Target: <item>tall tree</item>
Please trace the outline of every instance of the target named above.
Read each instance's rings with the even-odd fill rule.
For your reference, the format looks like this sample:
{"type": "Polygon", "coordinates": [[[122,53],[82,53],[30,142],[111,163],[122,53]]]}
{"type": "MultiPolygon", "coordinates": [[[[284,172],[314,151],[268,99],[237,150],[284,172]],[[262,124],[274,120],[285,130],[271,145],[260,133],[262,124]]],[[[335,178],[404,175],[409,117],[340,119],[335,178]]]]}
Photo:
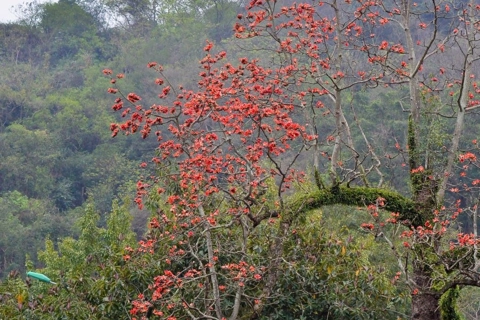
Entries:
{"type": "MultiPolygon", "coordinates": [[[[466,208],[476,209],[476,203],[460,203],[455,196],[460,191],[474,193],[480,179],[467,180],[469,169],[477,163],[476,155],[460,146],[466,111],[473,117],[478,104],[474,68],[477,58],[477,7],[474,2],[440,3],[433,1],[420,4],[411,2],[337,1],[292,4],[259,0],[250,2],[248,14],[239,15],[235,29],[237,38],[262,38],[257,46],[269,53],[270,61],[262,64],[258,59],[241,58],[238,64],[218,64],[226,55],[225,51],[213,55],[211,44],[206,45],[198,90],[178,89],[161,77],[155,82],[163,87],[159,98],[166,101],[146,108],[139,104],[141,97],[133,93],[118,97],[112,109],[123,111],[126,122],[112,125],[114,135],[121,131],[149,136],[153,131],[159,139],[158,154],[152,161],[161,168],[151,181],[143,180],[138,183],[138,204],[142,206],[142,197],[155,190],[160,196],[150,195],[150,205],[160,208],[160,221],[154,220],[158,234],[149,242],[143,243],[142,250],[161,248],[169,253],[162,262],[166,271],[156,278],[149,297],[141,295],[131,313],[152,312],[163,316],[219,319],[262,316],[278,280],[287,237],[292,233],[292,224],[306,209],[332,204],[367,206],[373,221],[362,226],[386,241],[397,258],[401,278],[411,287],[413,319],[440,319],[440,297],[447,292],[445,311],[453,301],[456,286],[479,285],[477,235],[457,234],[457,241],[451,241],[446,227],[466,208]],[[407,99],[398,104],[408,110],[406,145],[396,144],[397,155],[379,155],[368,133],[363,131],[354,106],[345,100],[355,90],[373,91],[406,88],[407,99]],[[318,190],[287,202],[286,192],[294,182],[305,178],[294,166],[309,151],[313,152],[313,166],[318,190]],[[411,192],[409,196],[382,188],[385,176],[381,162],[401,158],[410,178],[411,192]],[[265,259],[257,260],[251,252],[252,241],[261,235],[265,235],[265,259]],[[318,113],[331,117],[333,129],[329,136],[319,136],[318,113]],[[405,240],[403,247],[397,247],[385,227],[386,223],[395,225],[393,236],[401,235],[405,240]],[[394,212],[386,221],[380,220],[382,210],[394,212]],[[152,128],[163,125],[168,129],[168,134],[152,128]],[[361,144],[354,138],[354,133],[363,137],[361,144]]],[[[162,74],[163,68],[152,62],[151,66],[162,74]]],[[[116,87],[109,91],[118,94],[116,87]]]]}
{"type": "Polygon", "coordinates": [[[44,41],[51,47],[51,62],[55,63],[64,58],[75,56],[80,50],[91,51],[99,44],[99,39],[96,34],[97,31],[94,17],[86,11],[73,0],[61,0],[57,3],[48,3],[44,5],[41,18],[40,25],[45,35],[44,41]]]}

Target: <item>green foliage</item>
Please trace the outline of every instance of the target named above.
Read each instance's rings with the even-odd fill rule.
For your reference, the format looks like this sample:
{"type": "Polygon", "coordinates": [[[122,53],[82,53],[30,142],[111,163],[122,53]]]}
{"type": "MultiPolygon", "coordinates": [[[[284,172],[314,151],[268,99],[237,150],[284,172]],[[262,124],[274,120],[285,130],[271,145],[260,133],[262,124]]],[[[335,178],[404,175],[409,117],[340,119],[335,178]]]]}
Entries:
{"type": "Polygon", "coordinates": [[[23,308],[27,305],[28,301],[29,291],[28,285],[20,277],[18,272],[11,272],[8,278],[4,282],[0,281],[0,317],[3,319],[24,319],[25,317],[24,313],[22,312],[23,308]]]}
{"type": "Polygon", "coordinates": [[[45,200],[31,199],[17,191],[14,191],[6,193],[0,197],[0,259],[0,278],[6,276],[10,271],[15,270],[24,271],[25,257],[27,253],[34,259],[36,259],[36,253],[40,249],[45,238],[49,236],[53,238],[62,237],[70,233],[70,217],[62,215],[55,211],[53,205],[45,200]]]}
{"type": "Polygon", "coordinates": [[[115,204],[111,213],[108,217],[106,228],[98,228],[99,215],[94,210],[92,205],[87,205],[84,216],[79,220],[80,235],[78,241],[68,237],[58,243],[58,247],[50,240],[46,241],[44,250],[39,253],[40,260],[44,263],[45,267],[39,271],[53,280],[57,285],[44,284],[34,280],[28,280],[26,284],[17,277],[7,279],[4,283],[0,284],[0,299],[4,299],[5,304],[8,308],[0,308],[0,317],[14,318],[25,317],[29,319],[123,319],[128,318],[130,299],[136,296],[141,284],[133,282],[134,270],[124,264],[125,247],[135,245],[135,236],[131,230],[130,225],[131,217],[127,209],[127,204],[121,207],[115,204]],[[20,305],[14,303],[20,300],[24,302],[20,305]]]}
{"type": "Polygon", "coordinates": [[[91,52],[100,45],[100,40],[96,34],[95,21],[93,17],[73,1],[61,0],[57,3],[48,3],[44,5],[40,26],[44,32],[51,47],[50,56],[51,58],[50,63],[57,64],[59,60],[74,56],[81,50],[91,52]]]}
{"type": "Polygon", "coordinates": [[[380,263],[372,257],[381,253],[380,245],[374,241],[373,237],[361,234],[341,224],[349,222],[346,213],[351,211],[349,207],[336,206],[328,209],[329,217],[325,218],[321,210],[313,210],[306,213],[305,221],[296,223],[293,235],[286,243],[285,263],[280,271],[281,276],[275,288],[275,294],[268,303],[262,319],[321,319],[325,318],[342,319],[395,319],[408,309],[407,298],[392,281],[396,270],[388,270],[388,262],[384,260],[380,263]]]}
{"type": "Polygon", "coordinates": [[[17,190],[25,194],[30,197],[39,197],[48,198],[48,190],[53,188],[54,180],[51,174],[54,168],[59,155],[54,145],[54,137],[44,130],[29,130],[25,127],[19,124],[9,125],[6,132],[0,135],[0,156],[3,160],[0,164],[0,191],[17,190]]]}
{"type": "Polygon", "coordinates": [[[0,215],[0,258],[2,262],[0,266],[0,275],[5,275],[9,272],[15,269],[20,269],[22,265],[21,262],[23,257],[22,253],[23,245],[23,241],[22,237],[25,233],[25,228],[20,221],[18,217],[14,215],[10,212],[6,211],[0,215]]]}

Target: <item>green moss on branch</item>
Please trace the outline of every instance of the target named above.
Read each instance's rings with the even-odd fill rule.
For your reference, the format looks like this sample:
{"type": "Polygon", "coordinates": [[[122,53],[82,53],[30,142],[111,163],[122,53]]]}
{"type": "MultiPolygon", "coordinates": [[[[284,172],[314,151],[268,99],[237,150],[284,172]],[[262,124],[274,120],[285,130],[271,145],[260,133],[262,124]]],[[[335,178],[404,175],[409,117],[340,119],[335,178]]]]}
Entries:
{"type": "Polygon", "coordinates": [[[290,202],[289,207],[292,215],[296,215],[311,209],[319,208],[323,206],[339,204],[354,206],[362,206],[374,204],[379,197],[385,199],[385,204],[384,209],[393,212],[399,212],[401,220],[408,220],[415,225],[420,225],[424,223],[415,207],[415,202],[393,191],[379,188],[365,187],[355,187],[349,188],[345,186],[337,186],[330,189],[325,189],[319,190],[297,197],[290,202]]]}

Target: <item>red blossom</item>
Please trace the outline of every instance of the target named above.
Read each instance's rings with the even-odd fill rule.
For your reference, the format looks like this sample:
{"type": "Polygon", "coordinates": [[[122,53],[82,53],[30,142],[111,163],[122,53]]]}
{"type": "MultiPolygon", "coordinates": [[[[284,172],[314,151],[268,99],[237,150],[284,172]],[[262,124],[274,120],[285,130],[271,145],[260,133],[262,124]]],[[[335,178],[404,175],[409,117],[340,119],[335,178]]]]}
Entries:
{"type": "Polygon", "coordinates": [[[135,103],[140,100],[142,99],[136,94],[134,93],[129,93],[127,96],[127,98],[130,102],[135,103]]]}
{"type": "Polygon", "coordinates": [[[463,161],[469,160],[474,162],[478,159],[476,157],[473,153],[469,152],[466,152],[466,153],[459,155],[459,161],[461,162],[465,162],[463,161]]]}
{"type": "Polygon", "coordinates": [[[374,225],[370,223],[363,223],[362,222],[361,227],[365,229],[372,230],[374,229],[374,225]]]}
{"type": "Polygon", "coordinates": [[[411,172],[412,174],[422,172],[425,170],[423,166],[418,166],[420,167],[411,169],[411,172]]]}

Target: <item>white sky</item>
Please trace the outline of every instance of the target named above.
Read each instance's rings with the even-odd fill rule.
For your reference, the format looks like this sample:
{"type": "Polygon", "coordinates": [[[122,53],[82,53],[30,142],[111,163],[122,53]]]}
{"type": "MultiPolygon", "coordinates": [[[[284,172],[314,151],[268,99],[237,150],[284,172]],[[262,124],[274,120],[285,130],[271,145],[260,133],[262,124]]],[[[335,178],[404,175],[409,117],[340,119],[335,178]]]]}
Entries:
{"type": "MultiPolygon", "coordinates": [[[[17,20],[16,16],[14,15],[14,11],[12,7],[16,7],[21,4],[28,2],[32,2],[32,0],[0,0],[0,23],[11,22],[17,20]]],[[[41,3],[48,2],[52,2],[52,0],[40,0],[37,2],[41,3]]]]}

